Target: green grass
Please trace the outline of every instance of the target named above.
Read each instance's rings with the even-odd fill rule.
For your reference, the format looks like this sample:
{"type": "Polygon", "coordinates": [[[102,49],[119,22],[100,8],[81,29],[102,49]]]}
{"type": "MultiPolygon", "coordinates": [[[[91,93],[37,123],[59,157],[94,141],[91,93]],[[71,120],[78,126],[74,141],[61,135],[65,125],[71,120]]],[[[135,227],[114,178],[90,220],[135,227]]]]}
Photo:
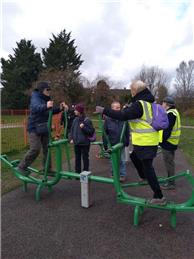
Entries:
{"type": "Polygon", "coordinates": [[[27,120],[27,116],[23,115],[2,115],[1,118],[1,123],[9,123],[20,122],[24,122],[22,121],[27,120]]]}
{"type": "Polygon", "coordinates": [[[25,149],[26,147],[24,141],[24,129],[22,128],[9,128],[5,129],[1,129],[1,152],[4,153],[8,154],[11,153],[16,152],[19,150],[21,151],[25,149]]]}
{"type": "Polygon", "coordinates": [[[180,141],[179,145],[180,149],[184,152],[187,158],[189,163],[193,166],[193,170],[194,168],[194,129],[182,129],[182,132],[180,141]]]}
{"type": "Polygon", "coordinates": [[[185,126],[194,126],[194,118],[188,117],[181,117],[181,124],[185,126]]]}

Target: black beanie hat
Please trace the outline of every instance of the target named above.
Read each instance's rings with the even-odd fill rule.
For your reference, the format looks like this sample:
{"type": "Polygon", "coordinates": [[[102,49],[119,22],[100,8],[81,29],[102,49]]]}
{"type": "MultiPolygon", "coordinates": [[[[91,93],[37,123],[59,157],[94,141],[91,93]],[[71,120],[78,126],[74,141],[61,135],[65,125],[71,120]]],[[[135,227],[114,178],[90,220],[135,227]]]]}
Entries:
{"type": "Polygon", "coordinates": [[[37,85],[37,88],[39,92],[43,92],[45,88],[46,89],[50,89],[50,87],[48,83],[49,82],[43,81],[41,83],[40,81],[37,85]]]}

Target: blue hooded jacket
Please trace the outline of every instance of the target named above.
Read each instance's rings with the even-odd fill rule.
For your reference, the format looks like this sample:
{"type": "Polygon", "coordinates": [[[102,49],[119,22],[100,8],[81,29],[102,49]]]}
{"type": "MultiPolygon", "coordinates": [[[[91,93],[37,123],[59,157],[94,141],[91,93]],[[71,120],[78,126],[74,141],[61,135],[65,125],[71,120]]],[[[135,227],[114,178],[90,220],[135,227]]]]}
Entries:
{"type": "MultiPolygon", "coordinates": [[[[120,137],[124,123],[123,121],[118,121],[120,120],[113,119],[109,117],[106,117],[104,124],[104,129],[109,138],[110,143],[112,146],[118,144],[120,141],[120,137]]],[[[127,122],[126,129],[124,134],[124,138],[123,140],[124,146],[129,146],[129,126],[127,122]]],[[[105,137],[103,135],[103,142],[106,149],[107,147],[107,142],[105,137]]]]}
{"type": "MultiPolygon", "coordinates": [[[[47,102],[52,99],[50,97],[45,95],[37,90],[34,90],[32,93],[30,104],[30,114],[28,118],[28,131],[29,133],[36,132],[36,130],[35,128],[37,123],[41,123],[49,121],[48,120],[49,114],[49,110],[51,110],[47,108],[47,102]]],[[[53,114],[56,114],[60,112],[61,111],[60,108],[53,108],[53,114]]]]}

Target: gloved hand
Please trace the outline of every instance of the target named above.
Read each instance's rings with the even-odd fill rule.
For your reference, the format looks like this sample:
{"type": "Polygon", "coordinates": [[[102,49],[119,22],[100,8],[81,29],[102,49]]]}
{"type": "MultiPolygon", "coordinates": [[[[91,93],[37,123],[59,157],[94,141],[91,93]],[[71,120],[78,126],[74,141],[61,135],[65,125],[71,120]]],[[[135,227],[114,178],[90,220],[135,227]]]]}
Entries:
{"type": "Polygon", "coordinates": [[[96,106],[96,113],[103,113],[104,109],[104,107],[100,106],[96,106]]]}

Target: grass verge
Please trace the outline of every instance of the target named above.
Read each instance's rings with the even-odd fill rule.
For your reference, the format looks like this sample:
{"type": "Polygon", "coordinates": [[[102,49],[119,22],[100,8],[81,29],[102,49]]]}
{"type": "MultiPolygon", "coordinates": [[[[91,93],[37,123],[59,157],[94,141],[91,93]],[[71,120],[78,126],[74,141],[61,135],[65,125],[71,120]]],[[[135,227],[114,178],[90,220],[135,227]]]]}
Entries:
{"type": "Polygon", "coordinates": [[[184,153],[185,154],[188,161],[192,166],[194,171],[194,129],[187,129],[183,128],[179,146],[180,148],[184,153]]]}

